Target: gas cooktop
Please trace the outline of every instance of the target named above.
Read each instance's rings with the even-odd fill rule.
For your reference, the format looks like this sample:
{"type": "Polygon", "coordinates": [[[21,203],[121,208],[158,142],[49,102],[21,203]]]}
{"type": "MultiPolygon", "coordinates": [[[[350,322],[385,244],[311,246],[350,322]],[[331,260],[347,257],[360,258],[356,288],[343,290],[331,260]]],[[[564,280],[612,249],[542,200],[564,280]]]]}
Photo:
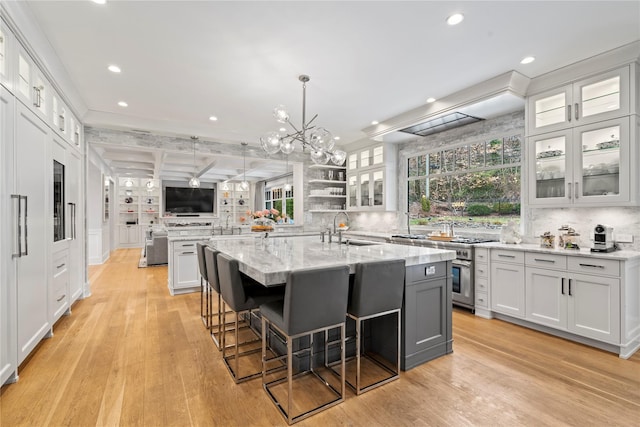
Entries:
{"type": "MultiPolygon", "coordinates": [[[[495,242],[497,240],[481,238],[455,237],[450,241],[446,242],[439,241],[438,243],[446,243],[469,244],[475,244],[491,242],[495,242]]],[[[399,238],[417,240],[428,240],[428,235],[408,234],[397,234],[390,237],[395,238],[399,238]]]]}

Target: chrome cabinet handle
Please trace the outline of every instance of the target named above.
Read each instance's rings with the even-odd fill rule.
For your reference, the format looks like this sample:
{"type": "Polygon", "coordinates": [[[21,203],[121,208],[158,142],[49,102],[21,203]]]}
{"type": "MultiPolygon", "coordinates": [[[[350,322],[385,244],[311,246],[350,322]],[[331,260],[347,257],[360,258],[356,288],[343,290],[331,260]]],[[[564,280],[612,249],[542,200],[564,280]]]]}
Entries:
{"type": "Polygon", "coordinates": [[[65,118],[64,114],[60,114],[59,117],[59,127],[60,131],[64,132],[65,130],[65,118]]]}
{"type": "Polygon", "coordinates": [[[12,194],[11,197],[12,201],[17,200],[18,201],[17,206],[17,215],[15,216],[16,220],[15,224],[15,228],[17,240],[13,241],[15,247],[17,242],[17,252],[12,253],[12,259],[22,257],[21,243],[22,239],[21,217],[22,219],[21,206],[21,196],[16,194],[12,194]]]}
{"type": "Polygon", "coordinates": [[[66,264],[67,263],[63,263],[59,265],[55,268],[59,269],[65,266],[66,264]]]}
{"type": "Polygon", "coordinates": [[[189,254],[193,254],[196,252],[190,251],[188,252],[183,252],[180,254],[184,255],[189,254]]]}
{"type": "Polygon", "coordinates": [[[534,258],[534,260],[538,262],[542,262],[555,263],[555,260],[544,259],[534,258]]]}
{"type": "Polygon", "coordinates": [[[58,297],[57,302],[59,302],[63,300],[66,296],[66,294],[64,294],[59,298],[58,297]]]}
{"type": "Polygon", "coordinates": [[[603,269],[606,267],[602,265],[589,264],[579,263],[580,266],[585,267],[596,268],[603,269]]]}
{"type": "Polygon", "coordinates": [[[34,91],[34,101],[33,103],[35,107],[40,108],[41,106],[41,89],[36,86],[33,87],[34,91]]]}
{"type": "Polygon", "coordinates": [[[577,182],[575,182],[574,189],[574,195],[575,199],[578,199],[579,197],[579,183],[577,182]]]}
{"type": "Polygon", "coordinates": [[[568,182],[570,183],[567,183],[568,189],[567,194],[567,196],[570,200],[572,197],[571,193],[572,191],[572,183],[568,182]]]}
{"type": "Polygon", "coordinates": [[[561,294],[564,295],[565,293],[565,278],[561,278],[561,294]]]}
{"type": "Polygon", "coordinates": [[[498,254],[499,257],[510,258],[515,258],[515,255],[514,255],[498,254]]]}
{"type": "Polygon", "coordinates": [[[571,122],[571,105],[569,105],[571,104],[567,105],[567,121],[570,122],[571,122]]]}
{"type": "Polygon", "coordinates": [[[26,196],[20,196],[21,199],[24,199],[24,251],[25,252],[20,255],[28,256],[28,197],[26,196]]]}
{"type": "Polygon", "coordinates": [[[568,295],[571,296],[572,296],[572,279],[568,279],[568,295]]]}
{"type": "Polygon", "coordinates": [[[579,118],[579,104],[577,103],[575,103],[575,119],[578,120],[579,118]]]}

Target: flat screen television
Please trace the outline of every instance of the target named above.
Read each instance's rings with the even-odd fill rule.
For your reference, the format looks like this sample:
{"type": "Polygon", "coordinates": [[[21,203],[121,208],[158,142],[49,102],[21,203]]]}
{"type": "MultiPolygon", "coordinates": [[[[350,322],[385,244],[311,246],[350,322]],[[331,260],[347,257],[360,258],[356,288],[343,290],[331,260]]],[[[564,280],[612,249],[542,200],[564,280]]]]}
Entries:
{"type": "Polygon", "coordinates": [[[184,213],[214,213],[215,190],[208,188],[194,188],[172,187],[165,187],[165,212],[177,214],[184,213]]]}

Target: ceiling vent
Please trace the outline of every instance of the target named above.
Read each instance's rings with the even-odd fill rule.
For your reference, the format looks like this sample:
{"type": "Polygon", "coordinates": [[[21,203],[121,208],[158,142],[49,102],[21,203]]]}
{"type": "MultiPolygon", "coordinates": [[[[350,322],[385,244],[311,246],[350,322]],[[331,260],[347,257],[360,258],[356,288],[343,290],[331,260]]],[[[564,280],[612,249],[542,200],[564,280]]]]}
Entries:
{"type": "Polygon", "coordinates": [[[419,136],[426,136],[455,128],[480,121],[484,119],[458,112],[455,112],[448,114],[399,130],[399,131],[419,136]]]}

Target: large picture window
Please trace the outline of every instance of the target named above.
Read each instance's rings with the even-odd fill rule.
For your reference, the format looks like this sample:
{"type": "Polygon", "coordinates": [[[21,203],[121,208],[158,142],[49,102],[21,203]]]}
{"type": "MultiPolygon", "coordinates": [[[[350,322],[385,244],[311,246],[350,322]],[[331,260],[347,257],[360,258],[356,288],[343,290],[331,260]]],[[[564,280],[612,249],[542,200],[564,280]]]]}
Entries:
{"type": "Polygon", "coordinates": [[[521,135],[516,135],[503,138],[460,145],[426,152],[408,159],[407,187],[408,201],[408,210],[411,216],[411,225],[435,225],[444,221],[462,223],[477,227],[496,228],[511,220],[519,221],[520,213],[521,167],[521,135]]]}
{"type": "Polygon", "coordinates": [[[267,182],[265,186],[265,209],[275,209],[280,213],[278,222],[291,223],[294,219],[294,209],[293,186],[286,183],[291,181],[291,176],[279,180],[267,182]]]}

